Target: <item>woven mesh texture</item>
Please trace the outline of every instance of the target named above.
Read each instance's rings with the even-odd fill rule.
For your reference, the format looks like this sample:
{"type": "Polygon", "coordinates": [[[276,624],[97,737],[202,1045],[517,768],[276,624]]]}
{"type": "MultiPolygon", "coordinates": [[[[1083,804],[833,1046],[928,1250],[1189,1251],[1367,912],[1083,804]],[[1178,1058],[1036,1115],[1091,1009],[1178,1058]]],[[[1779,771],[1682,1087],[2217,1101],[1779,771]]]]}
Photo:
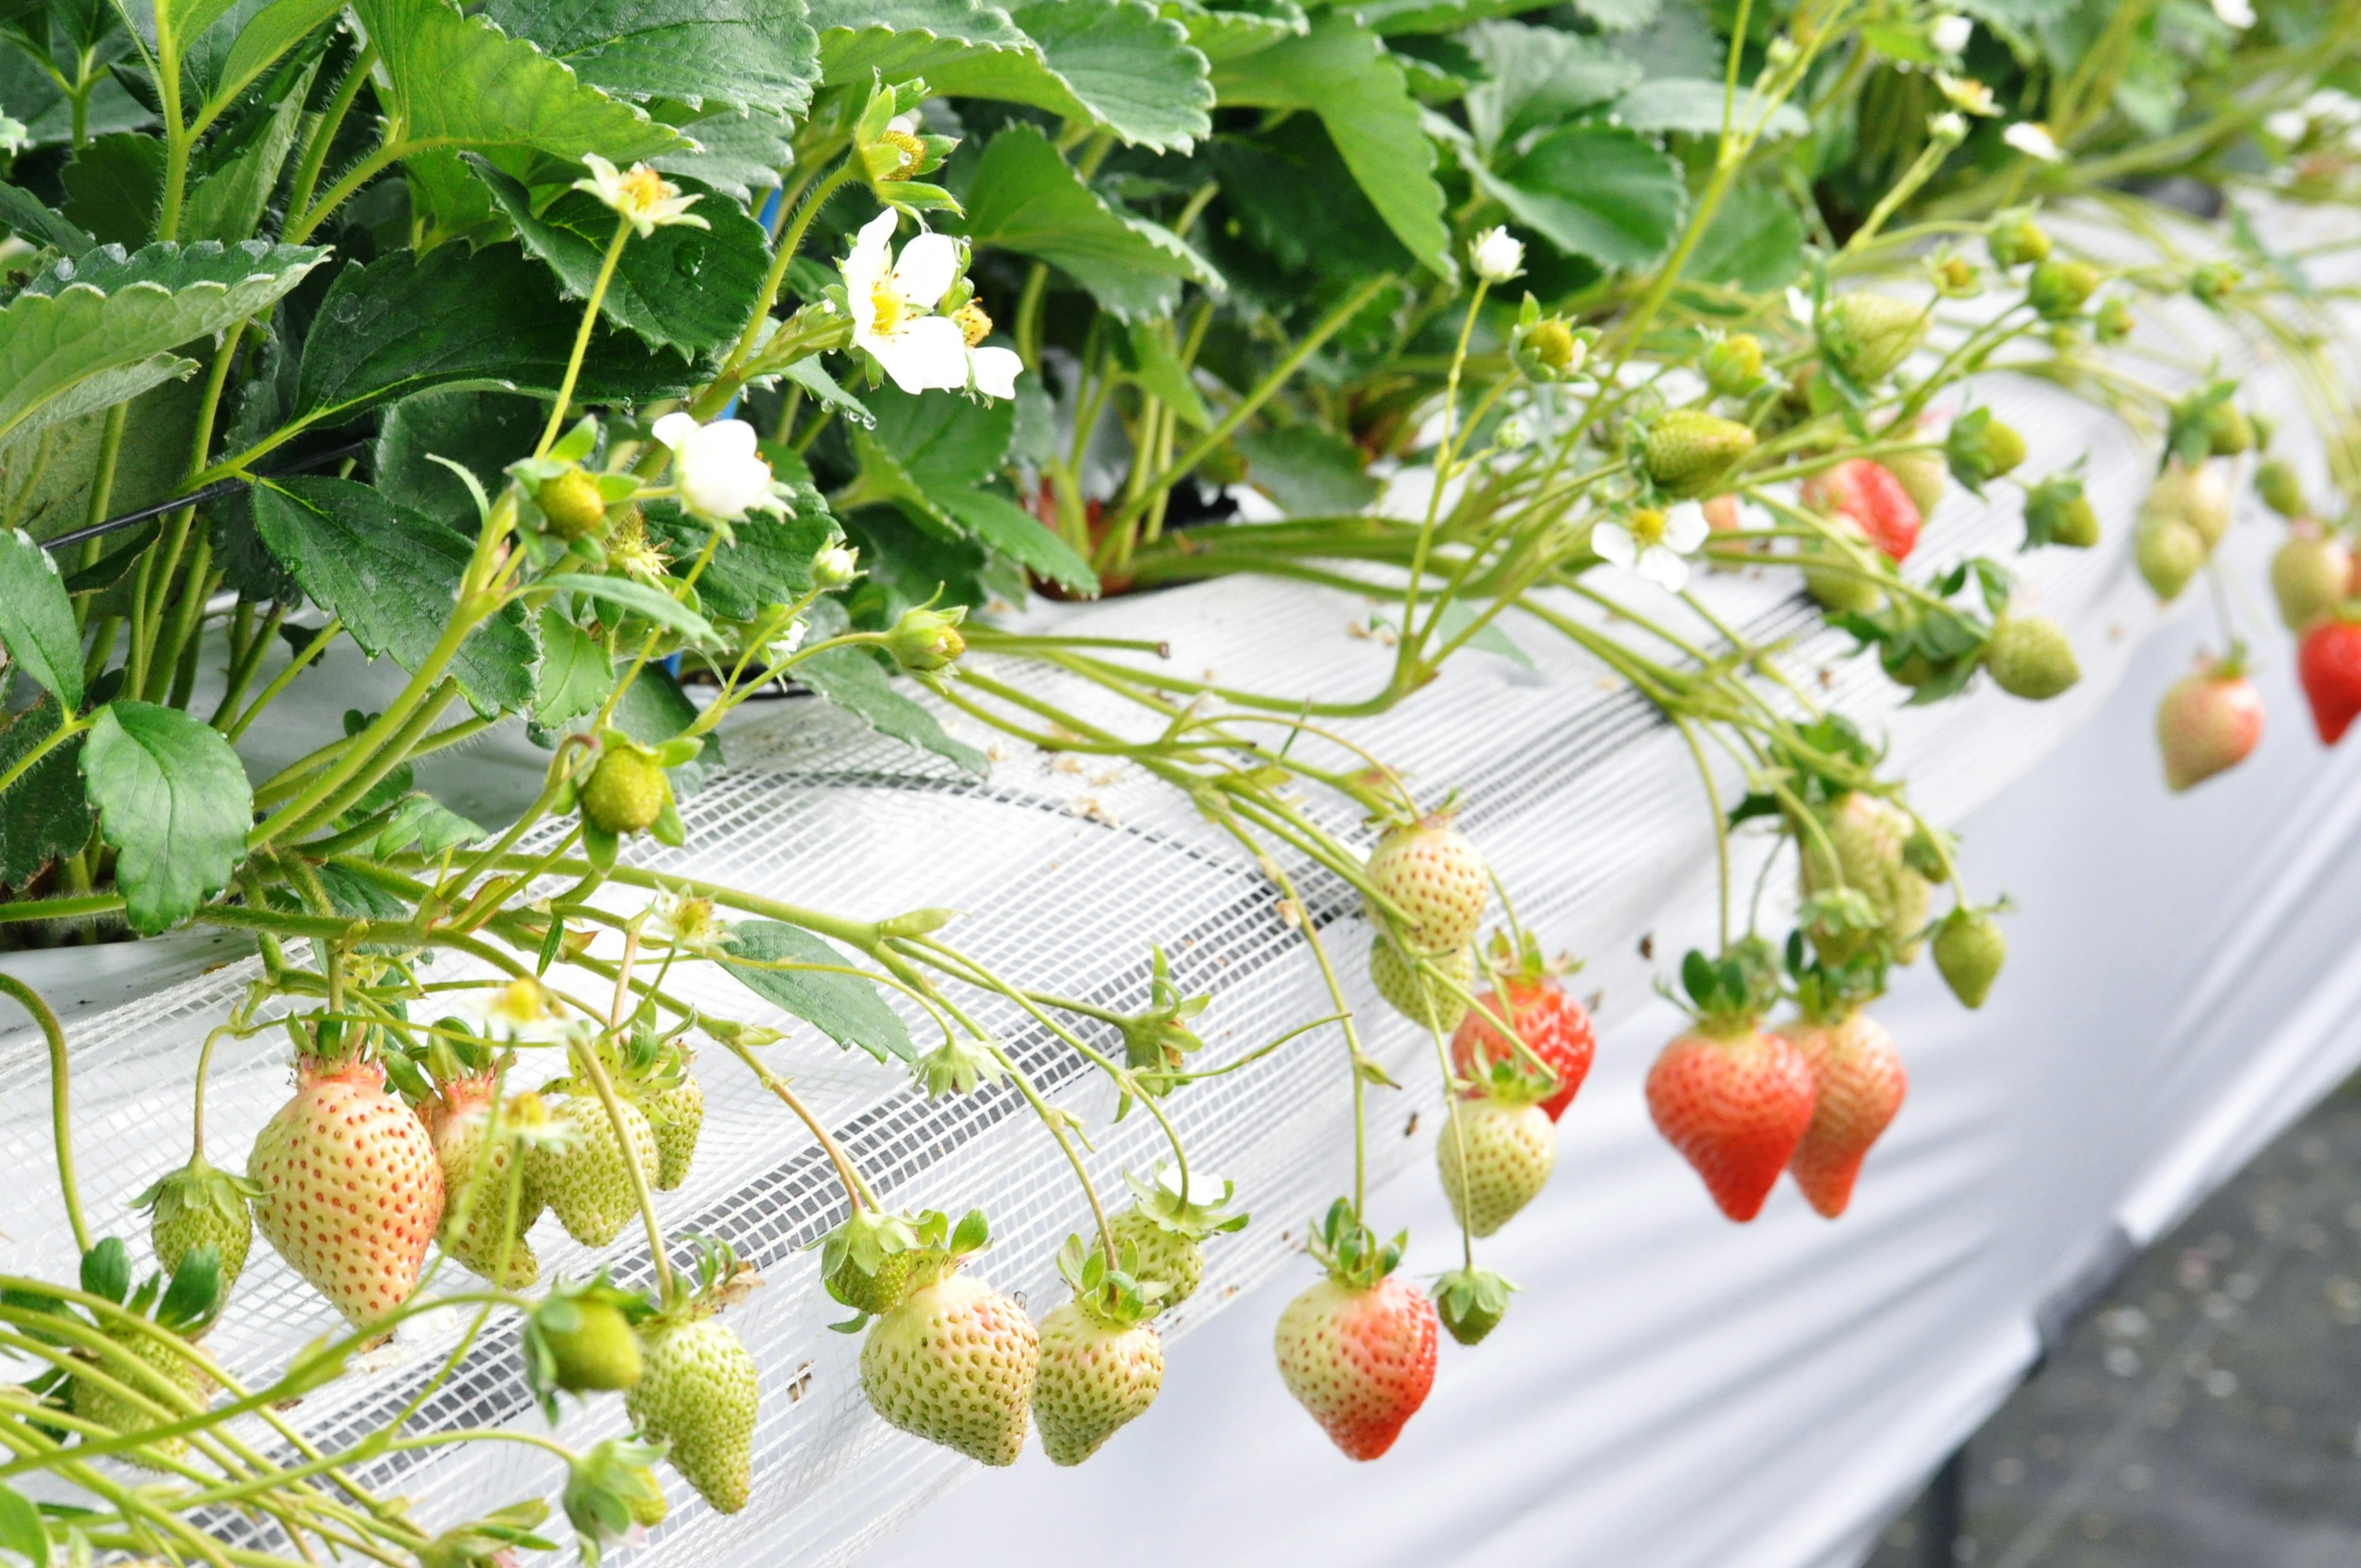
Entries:
{"type": "MultiPolygon", "coordinates": [[[[1279,918],[1278,890],[1181,795],[1134,768],[1042,753],[953,715],[952,730],[996,753],[990,782],[977,784],[811,700],[773,704],[730,733],[729,767],[683,806],[689,842],[640,862],[855,916],[947,905],[965,913],[943,936],[1029,985],[1123,1009],[1145,1003],[1150,944],[1166,948],[1184,992],[1211,991],[1205,1059],[1230,1060],[1332,1009],[1303,938],[1279,918]]],[[[1642,700],[1547,628],[1511,617],[1506,627],[1532,665],[1471,652],[1392,713],[1339,727],[1433,798],[1456,788],[1463,817],[1548,946],[1584,955],[1609,1025],[1687,946],[1713,944],[1714,841],[1696,768],[1681,738],[1642,700]]],[[[858,1338],[837,1333],[807,1247],[844,1216],[843,1200],[814,1140],[722,1050],[707,1047],[698,1067],[709,1110],[688,1189],[657,1198],[669,1234],[727,1238],[768,1282],[727,1315],[763,1368],[753,1501],[734,1519],[708,1511],[666,1470],[673,1517],[621,1559],[655,1564],[842,1564],[976,1466],[890,1430],[868,1412],[857,1379],[858,1338]]],[[[1714,613],[1757,641],[1788,639],[1817,695],[1886,737],[1921,808],[1938,822],[1959,816],[2027,768],[2104,693],[2156,614],[2125,547],[2153,459],[2111,416],[2047,384],[1993,377],[1977,392],[2031,442],[2030,476],[2082,456],[2107,545],[2028,558],[2024,596],[2072,631],[2086,679],[2065,698],[2035,707],[1992,692],[1916,710],[1798,596],[1792,574],[1714,574],[1700,580],[1714,613]]],[[[1052,1257],[1088,1214],[1057,1149],[1010,1089],[929,1104],[899,1072],[846,1052],[704,965],[675,972],[676,990],[703,1005],[788,1032],[768,1052],[895,1207],[987,1208],[996,1242],[975,1271],[1043,1312],[1063,1298],[1052,1257]]],[[[1352,1144],[1344,1047],[1333,1026],[1168,1102],[1197,1164],[1235,1179],[1256,1223],[1211,1244],[1205,1285],[1162,1326],[1179,1335],[1296,1256],[1308,1218],[1350,1185],[1352,1144]]],[[[71,1025],[75,1128],[82,1194],[97,1231],[144,1239],[127,1199],[186,1156],[188,1080],[199,1044],[255,971],[240,960],[71,1025]]],[[[1327,589],[1241,578],[1094,606],[1044,607],[1031,619],[1082,634],[1167,639],[1171,672],[1295,696],[1357,698],[1382,684],[1390,650],[1348,632],[1376,604],[1327,589]]],[[[1367,928],[1339,883],[1301,883],[1378,1057],[1406,1087],[1373,1097],[1371,1180],[1430,1157],[1438,1088],[1429,1041],[1375,1001],[1367,981],[1367,928]]],[[[49,1152],[48,1066],[37,1036],[0,1038],[0,1157],[16,1185],[4,1223],[8,1269],[71,1279],[75,1265],[49,1152]]],[[[354,1467],[437,1528],[563,1484],[547,1455],[516,1443],[415,1449],[354,1467]]],[[[281,1416],[324,1447],[354,1442],[408,1402],[451,1353],[465,1322],[446,1309],[281,1416]]],[[[1109,1124],[1113,1093],[1069,1051],[1008,1007],[979,1007],[1052,1102],[1084,1116],[1097,1144],[1086,1162],[1104,1192],[1161,1152],[1150,1118],[1109,1124]]],[[[327,1306],[260,1244],[211,1348],[251,1382],[266,1381],[301,1345],[339,1328],[327,1306]]],[[[2144,372],[2185,382],[2216,357],[2314,468],[2294,389],[2193,303],[2144,308],[2144,372]]],[[[289,1089],[288,1042],[269,1033],[221,1045],[211,1070],[210,1148],[234,1164],[289,1089]]],[[[538,1431],[508,1327],[495,1327],[416,1414],[413,1431],[512,1423],[538,1431]]],[[[1956,491],[1929,525],[1914,569],[1972,553],[2012,557],[2022,525],[2005,484],[1985,503],[1956,491]]],[[[637,1227],[597,1256],[545,1222],[533,1235],[545,1275],[651,1277],[637,1227]]],[[[1084,716],[1137,734],[1142,720],[1102,691],[1028,669],[1021,678],[1084,716]]],[[[620,1399],[570,1407],[557,1436],[581,1445],[625,1430],[620,1399]]],[[[270,1529],[241,1515],[211,1521],[226,1539],[282,1549],[270,1529]]],[[[1741,906],[1766,840],[1740,834],[1733,870],[1741,906]]],[[[1630,579],[1613,588],[1661,614],[1671,601],[1630,579]]],[[[1366,839],[1351,812],[1312,800],[1333,828],[1366,839]]],[[[1734,768],[1719,769],[1725,806],[1741,788],[1734,768]]]]}

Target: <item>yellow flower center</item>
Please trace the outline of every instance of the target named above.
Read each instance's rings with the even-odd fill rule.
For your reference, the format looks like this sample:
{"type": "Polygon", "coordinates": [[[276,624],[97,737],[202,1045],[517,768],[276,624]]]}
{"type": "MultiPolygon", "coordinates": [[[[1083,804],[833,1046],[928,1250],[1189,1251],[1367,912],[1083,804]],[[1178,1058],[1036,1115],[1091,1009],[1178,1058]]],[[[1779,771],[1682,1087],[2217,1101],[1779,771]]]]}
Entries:
{"type": "Polygon", "coordinates": [[[906,306],[889,277],[879,280],[872,289],[873,330],[881,336],[889,336],[896,330],[906,313],[906,306]]]}
{"type": "Polygon", "coordinates": [[[670,193],[670,187],[656,171],[641,163],[619,177],[618,189],[623,213],[631,217],[644,217],[653,214],[670,193]]]}
{"type": "Polygon", "coordinates": [[[1642,509],[1632,512],[1626,524],[1637,549],[1642,552],[1661,543],[1666,529],[1666,516],[1661,510],[1642,509]]]}
{"type": "Polygon", "coordinates": [[[533,980],[521,978],[501,988],[488,1011],[490,1015],[513,1027],[531,1025],[548,1016],[545,993],[541,986],[533,980]]]}
{"type": "Polygon", "coordinates": [[[971,300],[954,313],[953,319],[961,328],[964,341],[971,349],[978,345],[991,334],[994,323],[992,320],[976,301],[971,300]]]}

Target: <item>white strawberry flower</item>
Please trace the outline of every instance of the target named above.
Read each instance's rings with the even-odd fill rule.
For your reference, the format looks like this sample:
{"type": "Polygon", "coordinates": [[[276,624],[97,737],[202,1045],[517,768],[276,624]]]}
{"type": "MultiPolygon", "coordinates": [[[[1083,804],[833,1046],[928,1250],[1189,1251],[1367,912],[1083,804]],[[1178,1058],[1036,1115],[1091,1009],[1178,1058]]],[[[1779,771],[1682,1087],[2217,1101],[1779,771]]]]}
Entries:
{"type": "Polygon", "coordinates": [[[1975,78],[1956,76],[1938,70],[1933,76],[1939,90],[1953,107],[1964,113],[1987,116],[1998,114],[1999,108],[1995,96],[1989,85],[1975,78]]]}
{"type": "Polygon", "coordinates": [[[851,251],[840,267],[853,323],[853,345],[872,355],[901,390],[914,395],[928,389],[963,390],[975,374],[961,327],[950,318],[931,313],[959,276],[961,261],[957,243],[939,233],[922,233],[903,247],[897,262],[890,245],[898,214],[890,207],[861,229],[851,251]]]}
{"type": "Polygon", "coordinates": [[[2290,144],[2300,141],[2308,130],[2310,122],[2309,116],[2301,109],[2287,109],[2270,114],[2263,122],[2264,129],[2277,139],[2290,144]]]}
{"type": "Polygon", "coordinates": [[[1785,301],[1790,315],[1799,324],[1808,329],[1814,325],[1816,312],[1811,296],[1799,288],[1791,285],[1785,291],[1785,301]]]}
{"type": "Polygon", "coordinates": [[[2226,26],[2242,31],[2254,26],[2257,17],[2250,0],[2212,0],[2212,7],[2218,19],[2226,26]]]}
{"type": "Polygon", "coordinates": [[[1494,285],[1506,282],[1521,274],[1525,254],[1525,247],[1504,227],[1496,226],[1478,235],[1471,244],[1470,261],[1479,278],[1494,285]]]}
{"type": "Polygon", "coordinates": [[[564,1041],[583,1027],[583,1021],[567,1017],[555,994],[534,978],[522,976],[502,985],[487,987],[466,993],[456,1005],[456,1011],[494,1039],[517,1044],[547,1044],[564,1041]]]}
{"type": "Polygon", "coordinates": [[[2024,121],[2010,125],[2004,133],[2004,139],[2009,146],[2028,156],[2046,162],[2062,161],[2063,153],[2046,126],[2037,122],[2024,121]]]}
{"type": "Polygon", "coordinates": [[[645,164],[636,164],[627,172],[596,153],[586,153],[581,160],[591,171],[591,178],[576,181],[572,189],[588,192],[631,223],[642,239],[651,236],[656,227],[677,225],[709,230],[708,221],[687,212],[701,197],[686,194],[645,164]]]}
{"type": "Polygon", "coordinates": [[[1601,521],[1594,526],[1590,548],[1605,563],[1634,571],[1670,592],[1677,592],[1686,585],[1691,566],[1686,557],[1705,543],[1712,531],[1701,507],[1694,501],[1682,501],[1665,510],[1641,508],[1619,521],[1601,521]]]}
{"type": "Polygon", "coordinates": [[[715,957],[722,953],[733,934],[732,927],[720,917],[713,900],[666,892],[656,896],[645,931],[650,939],[682,951],[715,957]]]}
{"type": "Polygon", "coordinates": [[[720,420],[701,426],[690,413],[675,411],[658,420],[652,430],[655,438],[673,452],[675,479],[681,498],[692,511],[713,521],[737,521],[752,510],[777,511],[783,504],[774,490],[771,466],[758,455],[756,431],[743,420],[720,420]]]}
{"type": "Polygon", "coordinates": [[[1946,111],[1928,117],[1927,127],[1929,137],[1939,140],[1958,141],[1965,139],[1968,130],[1964,117],[1956,112],[1946,111]]]}
{"type": "Polygon", "coordinates": [[[763,654],[767,662],[774,664],[781,663],[792,656],[805,642],[808,630],[807,623],[800,617],[789,622],[782,632],[766,644],[763,654]]]}
{"type": "Polygon", "coordinates": [[[1937,50],[1947,55],[1957,56],[1965,49],[1972,35],[1974,24],[1971,18],[1957,15],[1948,15],[1937,20],[1930,30],[1930,40],[1937,50]]]}

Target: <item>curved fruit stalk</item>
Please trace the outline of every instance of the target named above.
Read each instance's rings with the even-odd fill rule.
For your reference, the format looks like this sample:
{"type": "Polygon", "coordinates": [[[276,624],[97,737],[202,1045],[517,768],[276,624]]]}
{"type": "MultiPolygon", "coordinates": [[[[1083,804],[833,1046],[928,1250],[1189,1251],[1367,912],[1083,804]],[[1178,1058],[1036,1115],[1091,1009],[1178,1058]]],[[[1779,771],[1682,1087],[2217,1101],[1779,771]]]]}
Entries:
{"type": "Polygon", "coordinates": [[[1389,1450],[1431,1391],[1436,1364],[1439,1323],[1435,1307],[1415,1287],[1391,1273],[1400,1261],[1402,1237],[1381,1247],[1342,1200],[1329,1212],[1312,1247],[1327,1267],[1330,1275],[1291,1300],[1276,1325],[1275,1348],[1282,1381],[1348,1458],[1364,1461],[1378,1459],[1389,1450]]]}
{"type": "Polygon", "coordinates": [[[529,1182],[522,1183],[514,1231],[506,1225],[511,1172],[522,1155],[512,1137],[506,1136],[485,1156],[485,1140],[489,1130],[496,1080],[489,1074],[455,1079],[419,1107],[429,1132],[445,1184],[445,1211],[437,1237],[445,1253],[480,1277],[509,1288],[530,1287],[539,1278],[539,1264],[526,1235],[541,1209],[529,1182]],[[479,1169],[486,1179],[478,1190],[474,1186],[479,1169]],[[505,1277],[498,1273],[505,1255],[505,1277]]]}
{"type": "Polygon", "coordinates": [[[2179,681],[2167,691],[2157,711],[2157,737],[2169,788],[2178,794],[2245,761],[2258,742],[2265,722],[2265,707],[2260,693],[2235,663],[2210,664],[2179,681]]]}
{"type": "Polygon", "coordinates": [[[1815,1211],[1833,1220],[1846,1210],[1860,1169],[1871,1147],[1897,1114],[1906,1091],[1906,1076],[1889,1032],[1858,1008],[1835,1021],[1816,1023],[1799,1019],[1783,1026],[1778,1033],[1800,1052],[1808,1068],[1814,1089],[1813,1113],[1807,1128],[1787,1167],[1815,1211]]]}
{"type": "Polygon", "coordinates": [[[1652,1118],[1662,1135],[1690,1162],[1724,1213],[1737,1223],[1754,1219],[1812,1121],[1815,1094],[1809,1065],[1795,1047],[1775,1035],[1764,1034],[1749,1017],[1691,1030],[1674,1039],[1661,1054],[1647,1078],[1646,1093],[1652,1118]]]}
{"type": "Polygon", "coordinates": [[[718,1512],[730,1514],[742,1510],[750,1495],[752,1436],[758,1404],[759,1373],[753,1358],[734,1332],[709,1316],[660,1322],[643,1332],[641,1376],[626,1396],[626,1409],[645,1438],[667,1443],[670,1463],[718,1512]]]}
{"type": "Polygon", "coordinates": [[[1473,946],[1463,946],[1449,952],[1425,955],[1425,959],[1458,986],[1454,990],[1428,978],[1416,968],[1414,962],[1382,928],[1373,938],[1370,959],[1371,980],[1381,998],[1412,1023],[1447,1032],[1455,1028],[1468,1009],[1464,994],[1474,978],[1476,964],[1473,946]]]}
{"type": "Polygon", "coordinates": [[[426,1127],[406,1103],[385,1091],[383,1068],[364,1059],[328,1065],[308,1060],[298,1069],[298,1091],[258,1135],[247,1168],[263,1192],[252,1201],[257,1223],[276,1251],[357,1327],[399,1309],[412,1292],[445,1207],[443,1176],[426,1127]]]}

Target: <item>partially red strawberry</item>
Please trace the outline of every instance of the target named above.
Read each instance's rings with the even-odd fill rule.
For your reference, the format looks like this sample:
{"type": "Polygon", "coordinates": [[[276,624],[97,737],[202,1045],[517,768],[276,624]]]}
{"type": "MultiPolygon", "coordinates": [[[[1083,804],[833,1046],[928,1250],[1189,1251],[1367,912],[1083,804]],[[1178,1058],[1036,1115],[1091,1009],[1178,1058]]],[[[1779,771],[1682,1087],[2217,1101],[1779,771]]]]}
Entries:
{"type": "Polygon", "coordinates": [[[1833,1019],[1798,1019],[1778,1031],[1806,1059],[1814,1085],[1814,1108],[1809,1124],[1787,1166],[1812,1207],[1826,1218],[1836,1219],[1846,1210],[1861,1167],[1872,1145],[1898,1113],[1906,1090],[1906,1076],[1888,1031],[1856,1007],[1833,1019]]]}
{"type": "Polygon", "coordinates": [[[1283,1382],[1345,1453],[1355,1460],[1374,1460],[1388,1452],[1433,1387],[1440,1326],[1434,1305],[1416,1288],[1391,1273],[1401,1258],[1402,1236],[1381,1246],[1342,1199],[1329,1212],[1311,1246],[1330,1274],[1288,1304],[1278,1323],[1274,1344],[1283,1382]]]}
{"type": "MultiPolygon", "coordinates": [[[[1554,1123],[1576,1097],[1592,1064],[1597,1043],[1592,1020],[1581,1003],[1565,991],[1541,958],[1538,945],[1528,936],[1512,969],[1504,961],[1497,962],[1506,992],[1505,1004],[1498,992],[1485,992],[1460,1024],[1452,1042],[1453,1070],[1460,1079],[1476,1080],[1487,1076],[1493,1063],[1523,1060],[1513,1043],[1494,1025],[1492,1018],[1502,1015],[1531,1055],[1555,1075],[1555,1082],[1538,1105],[1554,1123]]],[[[1497,961],[1508,959],[1507,938],[1496,936],[1492,948],[1497,961]]]]}
{"type": "Polygon", "coordinates": [[[399,1308],[412,1293],[444,1208],[444,1178],[427,1129],[409,1105],[385,1091],[385,1070],[374,1061],[325,1062],[307,1058],[298,1069],[298,1091],[258,1135],[247,1163],[249,1175],[264,1190],[251,1202],[258,1225],[275,1249],[357,1327],[399,1308]]]}
{"type": "Polygon", "coordinates": [[[1742,1223],[1754,1218],[1813,1120],[1814,1090],[1809,1063],[1792,1043],[1758,1028],[1763,1007],[1777,993],[1775,975],[1742,946],[1737,953],[1716,963],[1693,951],[1684,963],[1684,982],[1697,1009],[1697,1023],[1667,1046],[1649,1073],[1645,1091],[1653,1121],[1664,1137],[1691,1163],[1727,1217],[1742,1223]]]}
{"type": "Polygon", "coordinates": [[[2258,742],[2266,712],[2261,695],[2235,661],[2206,664],[2169,688],[2157,714],[2157,733],[2169,788],[2177,794],[2243,762],[2258,742]]]}
{"type": "Polygon", "coordinates": [[[1900,479],[1889,469],[1867,459],[1850,459],[1806,481],[1802,488],[1806,503],[1819,510],[1835,511],[1856,521],[1875,547],[1897,563],[1909,555],[1917,543],[1923,524],[1922,511],[1900,479]]]}
{"type": "Polygon", "coordinates": [[[2361,622],[2337,618],[2322,621],[2304,636],[2300,646],[2299,676],[2311,706],[2322,741],[2334,745],[2361,712],[2361,622]]]}

